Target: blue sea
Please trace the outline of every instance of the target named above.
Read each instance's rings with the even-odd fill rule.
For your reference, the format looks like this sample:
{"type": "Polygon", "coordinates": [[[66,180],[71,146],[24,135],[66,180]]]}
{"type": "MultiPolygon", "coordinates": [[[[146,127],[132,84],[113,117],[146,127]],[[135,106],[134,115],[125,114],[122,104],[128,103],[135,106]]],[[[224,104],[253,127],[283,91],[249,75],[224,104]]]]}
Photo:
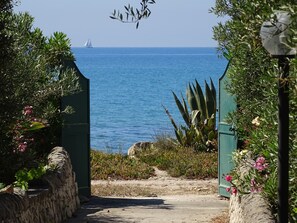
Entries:
{"type": "Polygon", "coordinates": [[[204,81],[211,78],[217,87],[219,77],[223,75],[227,64],[226,60],[218,57],[215,48],[73,48],[72,50],[76,58],[76,63],[81,72],[90,80],[90,109],[91,131],[91,148],[105,151],[126,153],[128,148],[137,141],[153,141],[157,135],[164,134],[168,134],[173,135],[173,129],[169,120],[162,106],[163,105],[167,108],[179,124],[183,124],[182,120],[172,95],[172,90],[178,95],[185,94],[186,88],[188,84],[196,80],[204,87],[204,81]]]}

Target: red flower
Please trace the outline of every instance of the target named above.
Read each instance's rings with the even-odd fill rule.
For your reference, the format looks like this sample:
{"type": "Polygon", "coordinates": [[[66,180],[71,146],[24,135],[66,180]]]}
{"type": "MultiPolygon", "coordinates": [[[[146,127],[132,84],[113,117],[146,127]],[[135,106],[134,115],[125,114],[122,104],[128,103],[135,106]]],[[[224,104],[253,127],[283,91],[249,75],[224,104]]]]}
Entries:
{"type": "Polygon", "coordinates": [[[234,187],[231,188],[231,193],[232,195],[236,195],[237,193],[237,189],[234,187]]]}
{"type": "Polygon", "coordinates": [[[232,176],[231,175],[227,175],[226,174],[225,179],[227,182],[231,182],[232,180],[232,176]]]}

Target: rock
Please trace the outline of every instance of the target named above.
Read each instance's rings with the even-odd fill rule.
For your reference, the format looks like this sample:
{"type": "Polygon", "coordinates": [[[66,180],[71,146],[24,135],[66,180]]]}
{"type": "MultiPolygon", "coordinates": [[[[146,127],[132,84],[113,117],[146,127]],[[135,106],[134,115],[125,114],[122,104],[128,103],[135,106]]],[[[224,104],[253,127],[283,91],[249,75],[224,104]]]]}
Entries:
{"type": "Polygon", "coordinates": [[[128,149],[128,156],[133,157],[137,156],[137,154],[144,150],[145,150],[152,147],[153,143],[151,142],[138,142],[134,144],[128,149]]]}

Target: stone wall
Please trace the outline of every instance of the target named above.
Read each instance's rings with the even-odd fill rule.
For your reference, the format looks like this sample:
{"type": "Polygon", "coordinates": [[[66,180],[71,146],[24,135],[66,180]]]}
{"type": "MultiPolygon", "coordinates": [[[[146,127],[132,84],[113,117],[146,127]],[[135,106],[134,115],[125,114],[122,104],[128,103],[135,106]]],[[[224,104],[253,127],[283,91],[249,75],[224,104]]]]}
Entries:
{"type": "Polygon", "coordinates": [[[55,147],[48,156],[48,164],[55,167],[55,169],[43,176],[42,181],[46,183],[41,187],[29,188],[30,189],[26,192],[16,188],[13,194],[5,193],[0,194],[0,223],[44,223],[48,222],[53,223],[57,223],[62,222],[68,218],[70,218],[80,205],[77,185],[75,181],[75,175],[72,169],[71,162],[68,154],[62,147],[55,147]]]}
{"type": "Polygon", "coordinates": [[[231,194],[230,200],[229,211],[230,223],[247,223],[256,222],[271,223],[275,223],[275,220],[271,213],[270,209],[268,204],[260,194],[255,193],[251,193],[251,194],[241,196],[237,195],[236,196],[232,195],[231,194]]]}

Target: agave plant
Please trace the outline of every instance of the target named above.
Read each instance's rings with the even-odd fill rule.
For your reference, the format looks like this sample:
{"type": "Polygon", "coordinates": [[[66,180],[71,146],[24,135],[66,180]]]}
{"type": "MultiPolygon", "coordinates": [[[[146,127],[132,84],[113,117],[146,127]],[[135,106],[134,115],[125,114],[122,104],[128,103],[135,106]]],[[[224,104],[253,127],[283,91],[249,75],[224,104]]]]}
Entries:
{"type": "Polygon", "coordinates": [[[203,94],[202,90],[196,79],[194,84],[189,84],[187,88],[186,93],[187,101],[189,105],[190,111],[186,102],[182,94],[181,96],[181,101],[174,92],[172,92],[177,106],[184,121],[187,126],[178,126],[171,115],[169,111],[163,106],[175,130],[175,133],[178,143],[184,146],[189,146],[193,147],[197,150],[204,150],[208,151],[217,149],[217,142],[216,119],[216,90],[214,86],[213,82],[210,78],[210,87],[205,80],[205,94],[203,94]]]}

